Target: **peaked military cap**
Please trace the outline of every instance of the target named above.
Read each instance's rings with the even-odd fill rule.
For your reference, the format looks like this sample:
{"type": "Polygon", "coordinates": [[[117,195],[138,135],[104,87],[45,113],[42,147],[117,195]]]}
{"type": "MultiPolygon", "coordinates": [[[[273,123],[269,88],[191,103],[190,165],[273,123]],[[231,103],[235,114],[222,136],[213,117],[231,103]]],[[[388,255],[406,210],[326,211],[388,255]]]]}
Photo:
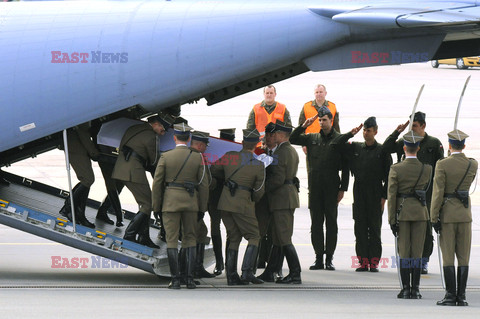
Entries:
{"type": "Polygon", "coordinates": [[[269,122],[265,127],[265,133],[274,133],[275,131],[275,125],[277,125],[272,122],[269,122]]]}
{"type": "Polygon", "coordinates": [[[373,117],[369,117],[366,121],[365,119],[364,126],[364,128],[367,129],[372,127],[376,127],[377,126],[376,117],[372,116],[373,117]]]}
{"type": "Polygon", "coordinates": [[[318,116],[321,117],[322,117],[326,115],[330,115],[328,114],[332,115],[331,111],[326,106],[322,105],[319,109],[318,112],[318,116]]]}
{"type": "Polygon", "coordinates": [[[194,131],[192,134],[192,140],[196,140],[201,142],[208,143],[209,141],[209,133],[198,131],[194,131]]]}
{"type": "Polygon", "coordinates": [[[415,113],[413,121],[424,122],[425,122],[426,116],[426,114],[422,112],[421,113],[420,111],[415,113]]]}
{"type": "Polygon", "coordinates": [[[167,130],[172,127],[175,120],[171,115],[167,114],[159,113],[158,115],[154,115],[149,117],[147,120],[149,123],[158,122],[167,130]]]}
{"type": "Polygon", "coordinates": [[[228,128],[224,129],[219,129],[220,133],[220,138],[223,139],[234,141],[235,137],[235,128],[228,128]]]}
{"type": "Polygon", "coordinates": [[[282,131],[290,133],[292,131],[292,127],[287,125],[287,124],[281,121],[276,121],[274,128],[274,131],[282,131]]]}
{"type": "Polygon", "coordinates": [[[457,129],[454,130],[448,133],[448,139],[449,143],[455,145],[459,145],[461,146],[465,144],[465,139],[470,136],[469,135],[457,129]]]}
{"type": "Polygon", "coordinates": [[[243,129],[243,141],[248,142],[259,142],[260,135],[257,129],[249,130],[251,129],[243,129]]]}
{"type": "Polygon", "coordinates": [[[412,130],[408,131],[403,137],[404,143],[406,146],[418,146],[423,139],[423,137],[418,135],[412,130]]]}
{"type": "Polygon", "coordinates": [[[179,123],[181,124],[174,124],[174,134],[177,135],[190,135],[190,131],[194,129],[184,123],[179,123]]]}

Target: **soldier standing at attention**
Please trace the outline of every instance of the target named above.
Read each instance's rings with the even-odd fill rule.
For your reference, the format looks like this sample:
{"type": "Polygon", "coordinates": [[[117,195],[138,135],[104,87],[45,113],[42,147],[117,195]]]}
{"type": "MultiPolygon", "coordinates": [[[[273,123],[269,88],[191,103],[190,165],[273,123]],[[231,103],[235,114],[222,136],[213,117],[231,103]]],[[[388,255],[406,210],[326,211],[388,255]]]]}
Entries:
{"type": "Polygon", "coordinates": [[[404,149],[406,157],[404,161],[391,166],[388,181],[388,221],[391,227],[394,236],[398,237],[398,248],[400,272],[402,284],[402,289],[396,298],[409,299],[420,299],[419,287],[422,263],[421,259],[425,237],[428,215],[425,193],[429,185],[432,168],[429,164],[423,164],[417,159],[416,155],[419,149],[419,145],[423,137],[416,135],[414,131],[410,131],[403,136],[404,145],[404,149]]]}
{"type": "MultiPolygon", "coordinates": [[[[425,131],[426,125],[426,115],[422,112],[415,112],[411,130],[415,132],[416,135],[423,137],[423,139],[420,143],[420,148],[417,154],[417,157],[420,162],[424,164],[429,164],[433,169],[434,173],[436,162],[444,157],[444,151],[443,146],[440,141],[436,138],[427,134],[425,131]]],[[[385,150],[390,153],[396,153],[398,162],[404,157],[403,142],[401,139],[396,141],[399,135],[405,128],[408,124],[408,122],[403,125],[399,125],[395,131],[386,139],[383,145],[385,150]]],[[[429,258],[433,251],[433,238],[430,217],[427,223],[425,242],[422,255],[422,274],[428,274],[428,264],[429,258]]],[[[427,191],[427,206],[429,213],[432,195],[432,188],[430,187],[427,191]]],[[[431,176],[431,180],[430,183],[432,183],[434,176],[431,176]]]]}
{"type": "Polygon", "coordinates": [[[348,188],[349,178],[349,172],[347,158],[330,143],[340,134],[332,128],[333,115],[327,107],[321,106],[317,115],[308,119],[293,131],[290,137],[291,144],[307,146],[307,162],[309,166],[308,174],[309,206],[312,223],[311,228],[311,239],[316,255],[316,259],[310,270],[324,269],[323,256],[326,253],[325,270],[335,270],[332,260],[337,244],[338,224],[337,226],[338,206],[348,188]],[[305,134],[305,130],[315,121],[320,121],[321,128],[320,133],[305,134]],[[323,225],[325,221],[326,227],[326,235],[324,237],[323,225]],[[341,179],[338,175],[341,170],[341,179]]]}
{"type": "Polygon", "coordinates": [[[112,178],[122,181],[131,192],[139,206],[139,211],[130,222],[125,231],[124,239],[140,243],[152,248],[160,248],[150,238],[150,217],[152,210],[152,195],[149,183],[147,179],[146,172],[147,167],[154,165],[158,162],[157,135],[164,135],[166,129],[162,121],[159,116],[152,116],[148,118],[148,123],[137,124],[130,127],[125,132],[120,144],[119,150],[119,155],[113,171],[112,178]],[[138,233],[138,239],[135,237],[138,233]]]}
{"type": "Polygon", "coordinates": [[[207,210],[208,194],[208,182],[206,166],[203,157],[199,152],[195,152],[186,145],[190,140],[191,127],[183,123],[174,125],[174,134],[175,148],[162,154],[156,169],[152,189],[152,204],[155,212],[162,212],[163,220],[166,232],[167,252],[172,279],[169,288],[174,289],[180,289],[180,282],[178,252],[178,241],[181,224],[182,226],[182,248],[186,254],[187,288],[192,289],[196,288],[193,276],[196,257],[196,233],[198,212],[203,213],[207,210]]]}
{"type": "Polygon", "coordinates": [[[465,139],[469,136],[456,128],[453,132],[448,133],[450,156],[437,163],[434,181],[431,211],[431,222],[436,232],[440,234],[440,246],[442,251],[444,276],[446,287],[446,293],[444,299],[437,302],[437,305],[456,306],[468,306],[465,294],[468,275],[472,233],[472,216],[469,189],[476,175],[478,163],[475,159],[467,158],[462,151],[465,147],[465,139]],[[457,282],[455,276],[455,254],[457,258],[457,282]]]}
{"type": "Polygon", "coordinates": [[[369,117],[363,124],[347,133],[339,136],[331,143],[341,148],[343,148],[350,164],[350,169],[355,177],[353,192],[354,198],[353,208],[354,230],[356,241],[356,253],[361,266],[355,270],[358,272],[365,271],[378,272],[378,264],[381,257],[382,250],[381,235],[382,217],[385,203],[387,196],[387,190],[388,174],[392,161],[389,153],[384,152],[382,145],[375,140],[375,136],[378,130],[378,126],[375,117],[369,117]],[[365,141],[363,143],[355,142],[345,143],[362,129],[363,125],[363,136],[365,141]]]}
{"type": "Polygon", "coordinates": [[[254,202],[258,201],[264,194],[265,168],[263,163],[255,158],[253,153],[260,137],[256,129],[250,130],[243,130],[243,147],[240,152],[234,151],[228,152],[211,167],[211,171],[214,178],[225,181],[223,190],[219,201],[218,208],[221,212],[223,222],[227,230],[227,238],[228,242],[226,261],[227,281],[228,285],[242,285],[250,283],[259,284],[264,282],[254,276],[254,271],[260,238],[256,216],[254,202]],[[244,255],[241,280],[237,272],[238,250],[242,237],[248,241],[248,245],[244,255]]]}

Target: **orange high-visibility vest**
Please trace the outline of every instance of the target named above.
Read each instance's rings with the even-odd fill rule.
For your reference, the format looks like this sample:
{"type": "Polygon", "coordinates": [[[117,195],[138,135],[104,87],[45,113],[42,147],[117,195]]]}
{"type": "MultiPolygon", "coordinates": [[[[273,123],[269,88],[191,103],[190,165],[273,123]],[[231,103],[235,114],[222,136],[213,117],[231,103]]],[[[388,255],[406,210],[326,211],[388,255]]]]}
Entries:
{"type": "Polygon", "coordinates": [[[255,123],[256,127],[262,138],[265,134],[265,128],[267,124],[271,122],[275,123],[277,120],[284,121],[284,117],[286,109],[286,105],[276,102],[276,106],[270,115],[262,106],[261,103],[256,104],[253,109],[255,116],[255,123]]]}
{"type": "MultiPolygon", "coordinates": [[[[303,108],[305,117],[305,119],[308,119],[318,114],[318,112],[314,106],[312,101],[308,101],[310,102],[305,103],[303,108]]],[[[305,133],[319,133],[321,129],[319,121],[314,121],[311,125],[306,128],[305,133]]],[[[336,107],[334,103],[329,101],[327,106],[330,111],[331,111],[332,115],[332,125],[336,114],[336,107]]]]}

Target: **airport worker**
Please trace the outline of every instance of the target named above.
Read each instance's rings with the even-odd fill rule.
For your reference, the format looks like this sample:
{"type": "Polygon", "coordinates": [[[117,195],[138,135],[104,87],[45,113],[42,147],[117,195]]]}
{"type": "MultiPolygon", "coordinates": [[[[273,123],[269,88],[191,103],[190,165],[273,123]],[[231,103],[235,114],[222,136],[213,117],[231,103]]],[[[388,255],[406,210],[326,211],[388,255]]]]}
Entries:
{"type": "Polygon", "coordinates": [[[296,176],[298,168],[299,160],[298,153],[292,146],[289,141],[290,134],[292,131],[292,127],[282,122],[276,121],[274,129],[275,141],[277,145],[274,154],[275,160],[269,167],[269,171],[266,182],[266,193],[268,200],[269,208],[272,213],[273,219],[273,227],[276,235],[273,239],[273,246],[267,267],[264,272],[260,277],[266,277],[268,281],[273,278],[281,258],[281,251],[285,256],[289,269],[289,274],[285,277],[277,280],[276,283],[287,284],[301,284],[301,268],[298,256],[291,239],[293,234],[294,222],[294,210],[299,207],[299,181],[296,176]]]}
{"type": "Polygon", "coordinates": [[[431,222],[436,232],[440,234],[440,244],[443,260],[443,271],[446,288],[446,293],[444,299],[437,302],[437,305],[456,306],[468,306],[465,295],[468,276],[472,234],[472,215],[471,202],[469,196],[469,188],[475,178],[479,163],[474,158],[467,158],[463,151],[465,147],[465,139],[469,136],[460,130],[456,129],[448,134],[450,156],[437,162],[433,188],[431,212],[431,222]],[[455,277],[455,255],[457,259],[457,277],[455,277]]]}
{"type": "Polygon", "coordinates": [[[354,201],[353,206],[354,231],[356,240],[355,250],[359,261],[360,267],[355,270],[358,272],[365,271],[378,272],[378,266],[382,251],[381,235],[382,217],[387,194],[388,173],[392,162],[390,154],[384,151],[382,145],[377,142],[375,138],[378,131],[378,126],[375,117],[369,117],[363,124],[353,129],[348,133],[338,136],[332,143],[342,148],[349,161],[350,170],[355,178],[353,190],[354,201]],[[363,125],[363,142],[346,142],[361,130],[363,125]]]}
{"type": "Polygon", "coordinates": [[[217,207],[221,212],[223,222],[227,230],[227,239],[229,243],[226,256],[227,285],[242,285],[250,283],[259,284],[264,282],[254,276],[254,271],[260,238],[256,216],[254,202],[258,201],[264,194],[265,170],[263,162],[256,159],[253,153],[260,137],[259,131],[247,129],[243,131],[242,151],[231,151],[226,153],[216,164],[211,166],[211,171],[214,178],[225,181],[222,193],[217,207]],[[237,271],[238,251],[242,237],[249,241],[245,252],[242,267],[242,275],[240,279],[237,271]]]}
{"type": "MultiPolygon", "coordinates": [[[[311,101],[305,103],[300,113],[298,125],[302,125],[308,118],[315,116],[318,112],[321,106],[324,106],[328,108],[332,114],[333,128],[340,134],[339,119],[339,113],[334,102],[326,100],[327,91],[325,85],[321,84],[316,84],[314,90],[314,95],[315,99],[311,101]]],[[[305,133],[319,133],[321,128],[319,121],[314,121],[311,125],[306,128],[305,133]]]]}
{"type": "Polygon", "coordinates": [[[86,204],[91,185],[93,184],[95,179],[93,170],[91,160],[98,160],[99,152],[91,139],[90,128],[90,123],[88,122],[79,125],[67,131],[68,151],[69,159],[70,163],[74,170],[79,181],[72,190],[72,194],[69,195],[59,213],[63,216],[68,218],[72,222],[71,205],[70,197],[73,197],[74,209],[75,213],[76,223],[92,228],[95,228],[94,224],[87,220],[85,214],[86,204]]]}
{"type": "Polygon", "coordinates": [[[119,150],[119,154],[113,171],[112,178],[119,180],[131,191],[139,207],[139,211],[130,222],[125,231],[123,238],[153,248],[160,248],[150,238],[150,217],[152,210],[152,195],[150,185],[147,179],[146,170],[158,162],[159,154],[157,137],[165,133],[165,126],[170,126],[171,123],[167,124],[158,116],[153,116],[148,118],[148,122],[146,122],[129,127],[125,132],[120,143],[119,150]]]}
{"type": "Polygon", "coordinates": [[[422,137],[411,130],[403,136],[405,160],[391,166],[388,181],[388,221],[393,233],[398,239],[398,248],[400,273],[402,284],[402,289],[396,298],[411,299],[418,299],[422,297],[419,290],[422,260],[422,254],[427,224],[428,215],[425,192],[429,185],[432,169],[430,165],[421,163],[416,156],[422,137]]]}
{"type": "MultiPolygon", "coordinates": [[[[272,122],[274,123],[278,120],[284,122],[288,125],[291,125],[291,119],[290,114],[288,110],[285,105],[275,100],[276,96],[276,89],[273,85],[269,85],[263,88],[264,99],[263,101],[255,105],[249,115],[247,123],[247,129],[252,129],[256,128],[259,133],[261,138],[263,138],[265,134],[265,128],[268,123],[272,122]]],[[[262,145],[259,142],[258,146],[262,145]]]]}
{"type": "Polygon", "coordinates": [[[194,151],[187,146],[192,128],[185,124],[174,124],[174,134],[175,148],[162,154],[155,171],[152,189],[152,198],[153,210],[162,214],[166,232],[168,260],[172,279],[168,288],[175,289],[180,289],[180,276],[178,244],[180,225],[182,229],[182,248],[185,252],[186,260],[186,282],[187,288],[192,289],[196,288],[193,276],[196,258],[197,243],[196,238],[196,231],[198,223],[198,214],[207,211],[208,193],[208,174],[202,154],[198,151],[194,151]]]}
{"type": "MultiPolygon", "coordinates": [[[[436,138],[426,133],[426,115],[422,112],[416,112],[414,116],[412,127],[411,129],[418,135],[423,137],[423,139],[420,143],[420,148],[417,154],[417,158],[424,164],[429,164],[433,169],[433,173],[435,172],[435,166],[438,160],[444,158],[444,151],[442,143],[436,138]]],[[[383,145],[388,152],[397,154],[397,160],[400,161],[404,155],[402,138],[397,141],[399,135],[408,124],[408,123],[398,126],[396,130],[386,139],[383,145]]],[[[427,223],[425,242],[422,255],[422,274],[428,274],[428,262],[433,250],[433,238],[430,217],[427,223]]],[[[430,213],[430,208],[432,193],[432,187],[429,187],[427,191],[427,208],[430,213]]],[[[434,175],[432,175],[430,183],[432,183],[434,175]]]]}
{"type": "Polygon", "coordinates": [[[349,172],[347,158],[330,143],[340,134],[332,128],[333,115],[327,107],[321,106],[318,114],[308,119],[304,123],[293,130],[290,137],[290,143],[307,147],[307,162],[310,168],[308,172],[309,205],[311,220],[311,240],[316,256],[315,262],[309,270],[316,270],[320,269],[335,270],[332,260],[337,244],[338,227],[337,223],[338,211],[338,206],[348,188],[349,178],[349,172]],[[321,128],[320,133],[305,134],[305,129],[315,121],[320,121],[321,128]],[[324,236],[323,226],[324,222],[326,226],[326,236],[324,236]],[[326,254],[325,265],[323,261],[323,254],[326,254]],[[341,170],[341,177],[338,176],[341,170]]]}

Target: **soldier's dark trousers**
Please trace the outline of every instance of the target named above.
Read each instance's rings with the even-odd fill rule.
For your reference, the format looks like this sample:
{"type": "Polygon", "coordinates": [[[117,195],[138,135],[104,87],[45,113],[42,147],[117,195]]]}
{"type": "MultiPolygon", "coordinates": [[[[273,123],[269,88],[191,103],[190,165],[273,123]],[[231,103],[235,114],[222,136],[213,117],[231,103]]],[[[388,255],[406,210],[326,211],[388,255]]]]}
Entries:
{"type": "Polygon", "coordinates": [[[311,240],[316,255],[328,254],[333,255],[335,251],[337,243],[338,225],[337,226],[338,207],[337,203],[338,189],[333,187],[327,188],[322,188],[314,191],[310,190],[309,202],[311,221],[311,240]],[[325,222],[326,233],[324,237],[323,223],[325,222]]]}

